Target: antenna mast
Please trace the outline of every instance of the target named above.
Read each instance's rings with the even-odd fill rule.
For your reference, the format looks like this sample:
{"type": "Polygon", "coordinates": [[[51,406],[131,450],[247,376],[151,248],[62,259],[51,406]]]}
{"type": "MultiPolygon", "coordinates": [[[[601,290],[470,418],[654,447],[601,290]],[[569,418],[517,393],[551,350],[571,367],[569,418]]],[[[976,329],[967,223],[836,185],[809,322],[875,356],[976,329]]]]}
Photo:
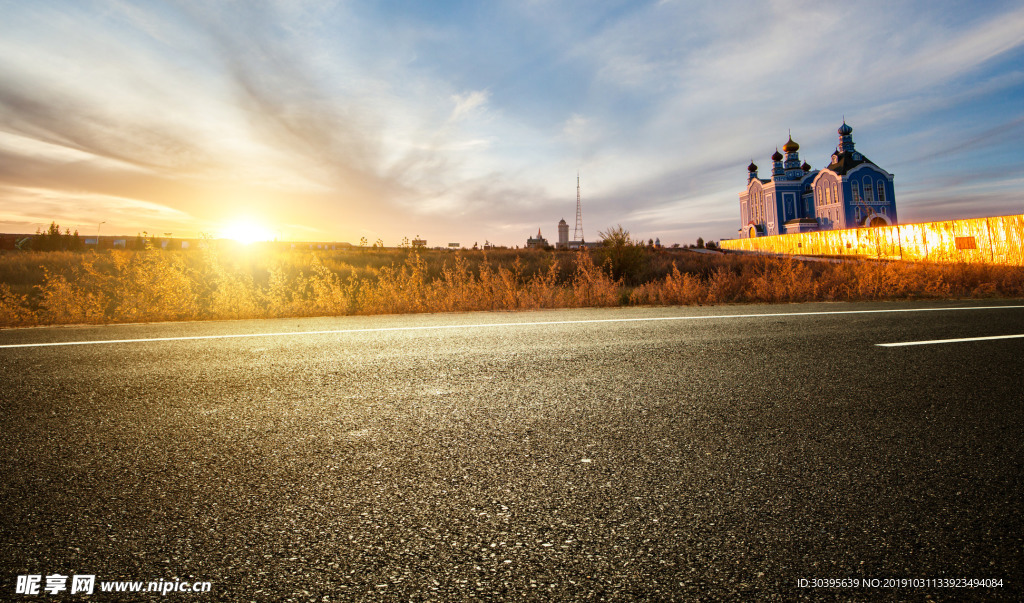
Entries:
{"type": "Polygon", "coordinates": [[[574,241],[578,241],[582,242],[584,239],[582,221],[581,196],[580,191],[580,183],[579,172],[577,178],[577,198],[576,219],[576,223],[574,233],[574,241]]]}

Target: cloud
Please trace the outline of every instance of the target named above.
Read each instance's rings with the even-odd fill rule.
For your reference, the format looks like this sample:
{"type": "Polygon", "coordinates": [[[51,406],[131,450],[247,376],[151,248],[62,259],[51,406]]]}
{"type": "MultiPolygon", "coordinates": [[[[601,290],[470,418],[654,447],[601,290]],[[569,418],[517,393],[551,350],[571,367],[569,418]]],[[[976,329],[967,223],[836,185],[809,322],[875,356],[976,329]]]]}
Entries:
{"type": "Polygon", "coordinates": [[[491,93],[486,90],[480,90],[462,94],[456,94],[451,97],[455,105],[449,118],[449,121],[455,122],[466,118],[470,115],[477,113],[486,105],[491,93]]]}
{"type": "MultiPolygon", "coordinates": [[[[414,230],[456,240],[498,232],[513,236],[516,225],[553,223],[575,210],[575,171],[582,170],[586,221],[598,228],[631,220],[638,235],[657,236],[660,228],[683,235],[697,224],[732,223],[748,158],[762,162],[792,127],[804,158],[820,167],[835,144],[835,129],[844,113],[857,131],[859,148],[886,167],[898,166],[897,193],[905,189],[908,209],[925,202],[916,192],[936,179],[937,165],[955,175],[978,169],[978,156],[1011,170],[1022,166],[1010,158],[1019,115],[1010,99],[1021,94],[1024,78],[1013,59],[1021,53],[1024,8],[990,5],[968,8],[957,3],[824,5],[812,2],[741,2],[579,3],[561,1],[491,4],[472,11],[407,10],[396,14],[382,4],[301,2],[207,3],[196,0],[144,3],[105,0],[97,5],[22,3],[0,25],[0,173],[0,213],[15,216],[20,211],[14,190],[43,190],[77,199],[99,212],[111,211],[105,199],[134,199],[180,212],[197,223],[238,211],[258,211],[339,239],[374,230],[390,242],[414,230]]],[[[142,223],[158,215],[125,206],[142,223]]],[[[1001,190],[966,191],[978,198],[1005,195],[1001,190]]]]}

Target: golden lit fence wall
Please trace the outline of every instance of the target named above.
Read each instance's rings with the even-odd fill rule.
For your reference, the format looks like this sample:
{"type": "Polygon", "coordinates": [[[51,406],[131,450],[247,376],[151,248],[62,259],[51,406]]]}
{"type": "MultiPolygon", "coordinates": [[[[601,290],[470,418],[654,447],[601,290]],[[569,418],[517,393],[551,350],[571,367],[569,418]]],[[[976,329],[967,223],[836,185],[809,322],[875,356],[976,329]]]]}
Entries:
{"type": "Polygon", "coordinates": [[[846,256],[880,259],[898,259],[920,261],[984,263],[1024,266],[1024,215],[1007,216],[852,229],[790,234],[744,239],[721,240],[721,248],[731,250],[797,255],[846,256]]]}

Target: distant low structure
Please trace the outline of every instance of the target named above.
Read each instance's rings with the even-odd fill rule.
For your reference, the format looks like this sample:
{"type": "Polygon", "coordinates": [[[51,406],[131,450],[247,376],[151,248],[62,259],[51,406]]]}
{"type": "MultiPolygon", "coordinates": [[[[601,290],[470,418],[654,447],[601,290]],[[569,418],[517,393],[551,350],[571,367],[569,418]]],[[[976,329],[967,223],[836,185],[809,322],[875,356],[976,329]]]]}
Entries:
{"type": "Polygon", "coordinates": [[[526,245],[527,248],[544,248],[549,247],[548,241],[542,237],[541,231],[542,230],[538,229],[537,236],[528,238],[526,245]]]}
{"type": "MultiPolygon", "coordinates": [[[[354,247],[351,243],[345,242],[300,242],[296,243],[290,243],[290,247],[293,249],[313,249],[328,250],[349,249],[354,247]]],[[[268,242],[263,244],[279,246],[281,245],[275,242],[268,242]]]]}
{"type": "Polygon", "coordinates": [[[757,174],[758,168],[752,161],[748,167],[748,183],[746,189],[739,193],[741,219],[740,238],[753,238],[772,235],[897,224],[893,175],[878,166],[855,149],[852,139],[852,128],[844,122],[838,130],[840,141],[828,167],[815,171],[805,162],[801,164],[798,153],[799,145],[791,137],[783,146],[784,155],[777,150],[772,156],[773,166],[771,179],[760,179],[757,174]]]}
{"type": "Polygon", "coordinates": [[[569,241],[568,245],[568,249],[573,250],[577,250],[581,248],[590,249],[595,249],[604,246],[602,241],[591,242],[581,241],[569,241]]]}

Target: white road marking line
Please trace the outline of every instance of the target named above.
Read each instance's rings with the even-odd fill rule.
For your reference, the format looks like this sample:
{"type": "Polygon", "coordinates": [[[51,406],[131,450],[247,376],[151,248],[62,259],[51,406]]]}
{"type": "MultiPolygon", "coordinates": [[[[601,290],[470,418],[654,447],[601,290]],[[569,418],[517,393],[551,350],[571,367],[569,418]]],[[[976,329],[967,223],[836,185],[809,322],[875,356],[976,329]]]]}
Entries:
{"type": "Polygon", "coordinates": [[[938,344],[962,342],[980,341],[1006,339],[1019,338],[1024,338],[1024,334],[1018,334],[1014,335],[987,336],[977,337],[939,340],[918,341],[891,343],[875,344],[881,347],[896,347],[922,345],[938,344]]]}
{"type": "Polygon", "coordinates": [[[130,343],[173,341],[206,340],[263,337],[278,337],[312,335],[345,334],[401,331],[415,331],[505,327],[608,323],[748,318],[814,316],[916,312],[1012,309],[1023,309],[1024,305],[1008,305],[1002,306],[961,307],[943,308],[920,308],[869,310],[827,311],[778,313],[659,317],[605,319],[550,321],[417,326],[284,332],[165,337],[130,339],[53,342],[0,345],[0,349],[130,343]]]}

